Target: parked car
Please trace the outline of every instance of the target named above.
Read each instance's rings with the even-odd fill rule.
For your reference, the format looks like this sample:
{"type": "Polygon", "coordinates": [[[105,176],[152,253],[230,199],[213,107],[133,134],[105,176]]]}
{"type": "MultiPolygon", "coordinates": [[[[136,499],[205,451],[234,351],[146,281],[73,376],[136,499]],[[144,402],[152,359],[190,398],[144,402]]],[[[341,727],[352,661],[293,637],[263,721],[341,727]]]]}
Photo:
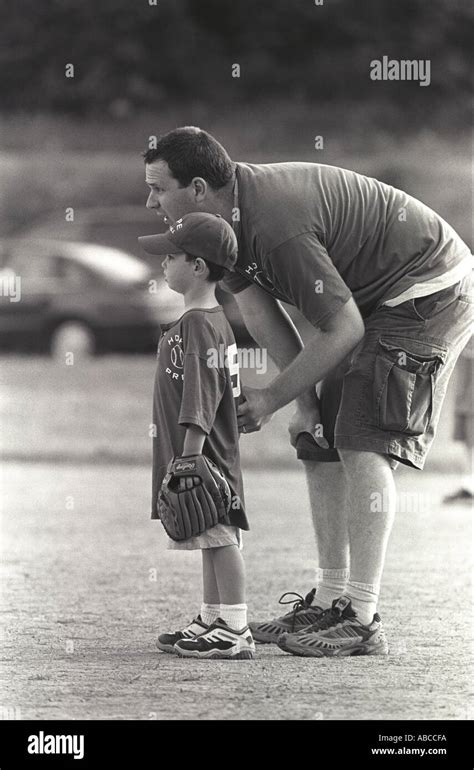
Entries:
{"type": "Polygon", "coordinates": [[[92,243],[21,238],[5,240],[0,245],[0,347],[7,349],[49,352],[57,357],[68,351],[83,355],[113,351],[148,352],[156,350],[160,324],[172,321],[183,312],[182,297],[171,290],[147,263],[122,250],[92,243]]]}
{"type": "MultiPolygon", "coordinates": [[[[30,239],[45,238],[59,240],[89,242],[124,250],[147,263],[157,276],[161,275],[162,258],[145,254],[137,241],[138,236],[164,232],[167,228],[162,219],[142,206],[127,205],[112,207],[93,207],[76,211],[74,221],[66,221],[63,212],[59,212],[30,227],[24,234],[30,239]]],[[[216,294],[218,302],[222,305],[238,342],[251,341],[235,299],[230,293],[218,288],[216,294]]]]}

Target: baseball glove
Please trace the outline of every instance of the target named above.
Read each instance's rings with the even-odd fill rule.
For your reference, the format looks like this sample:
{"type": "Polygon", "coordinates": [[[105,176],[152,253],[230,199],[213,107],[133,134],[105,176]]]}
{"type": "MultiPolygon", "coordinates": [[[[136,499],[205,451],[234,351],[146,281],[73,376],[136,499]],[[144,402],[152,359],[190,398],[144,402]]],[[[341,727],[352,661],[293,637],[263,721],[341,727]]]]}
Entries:
{"type": "Polygon", "coordinates": [[[181,541],[200,534],[224,520],[230,508],[232,495],[227,481],[221,471],[210,459],[203,455],[194,455],[175,458],[170,462],[158,496],[158,513],[164,527],[170,538],[176,541],[181,541]],[[195,485],[190,488],[182,488],[181,478],[192,477],[195,485]]]}

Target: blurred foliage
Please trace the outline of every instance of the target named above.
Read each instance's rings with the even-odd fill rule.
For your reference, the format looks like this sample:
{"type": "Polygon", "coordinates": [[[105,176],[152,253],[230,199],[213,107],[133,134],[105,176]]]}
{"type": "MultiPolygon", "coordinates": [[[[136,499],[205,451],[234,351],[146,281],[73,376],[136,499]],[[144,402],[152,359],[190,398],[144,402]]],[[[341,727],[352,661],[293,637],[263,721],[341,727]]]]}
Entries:
{"type": "MultiPolygon", "coordinates": [[[[403,189],[431,206],[456,228],[462,237],[472,246],[471,217],[471,170],[466,158],[470,150],[469,135],[443,138],[432,132],[413,134],[400,141],[380,134],[372,138],[366,125],[367,142],[364,149],[361,138],[356,145],[351,136],[331,134],[323,152],[315,152],[310,130],[295,138],[290,130],[277,136],[276,141],[270,135],[236,131],[235,122],[224,118],[209,126],[230,150],[233,157],[251,162],[281,161],[289,159],[323,162],[352,169],[403,189]]],[[[59,148],[48,151],[32,151],[33,141],[23,150],[0,154],[0,187],[4,192],[0,209],[0,231],[5,234],[19,233],[42,223],[46,215],[64,220],[67,207],[73,207],[78,222],[84,208],[100,206],[138,205],[144,210],[148,190],[145,184],[143,161],[139,154],[144,142],[137,138],[133,151],[125,150],[118,152],[116,144],[111,142],[111,152],[86,151],[59,148]]],[[[81,141],[93,148],[100,131],[100,125],[87,125],[81,141]]],[[[43,119],[43,129],[54,135],[58,134],[56,121],[43,119]]],[[[17,137],[23,135],[21,122],[12,119],[11,124],[17,137]]],[[[65,138],[69,124],[70,142],[75,140],[73,128],[69,122],[63,128],[65,138]]],[[[156,221],[155,215],[149,211],[150,221],[156,221]]],[[[183,121],[174,120],[175,126],[183,121]]]]}
{"type": "Polygon", "coordinates": [[[234,106],[275,98],[288,98],[289,104],[312,101],[376,101],[407,110],[417,123],[449,108],[453,122],[466,122],[471,84],[469,70],[473,14],[470,0],[324,0],[323,6],[309,0],[155,0],[98,0],[5,0],[0,8],[1,50],[0,86],[4,111],[59,111],[79,115],[104,113],[121,119],[151,106],[156,109],[170,101],[234,106]],[[431,59],[431,87],[423,88],[416,82],[372,82],[369,76],[370,61],[385,56],[401,59],[431,59]],[[65,65],[74,64],[75,78],[65,78],[65,65]],[[241,65],[241,78],[231,77],[233,63],[241,65]]]}
{"type": "Polygon", "coordinates": [[[75,207],[132,203],[143,206],[146,192],[140,155],[150,137],[179,125],[196,124],[212,132],[228,149],[233,159],[260,162],[294,159],[332,163],[373,174],[422,198],[454,224],[469,242],[470,172],[465,160],[469,150],[471,87],[469,68],[474,11],[470,0],[323,0],[323,5],[307,0],[155,0],[103,0],[1,0],[0,7],[0,70],[2,154],[0,224],[4,232],[16,232],[71,205],[75,207]],[[422,88],[417,82],[375,82],[370,79],[370,61],[383,58],[431,60],[431,86],[422,88]],[[324,135],[324,151],[315,152],[315,135],[324,135]],[[75,78],[65,77],[65,67],[73,63],[75,78]],[[240,64],[240,77],[232,78],[232,64],[240,64]]]}

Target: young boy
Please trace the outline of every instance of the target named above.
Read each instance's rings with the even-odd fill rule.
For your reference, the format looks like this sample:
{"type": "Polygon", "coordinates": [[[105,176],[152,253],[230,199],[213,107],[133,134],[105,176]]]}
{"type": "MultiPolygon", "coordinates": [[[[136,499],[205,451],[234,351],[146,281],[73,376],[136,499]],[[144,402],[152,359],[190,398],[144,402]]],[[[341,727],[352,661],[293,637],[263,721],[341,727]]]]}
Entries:
{"type": "MultiPolygon", "coordinates": [[[[146,252],[157,255],[167,255],[162,264],[167,285],[184,296],[185,312],[176,322],[163,327],[159,344],[154,388],[153,419],[157,435],[153,439],[152,518],[159,518],[157,508],[158,494],[169,463],[174,457],[204,454],[220,468],[227,480],[232,493],[232,503],[227,520],[186,541],[169,541],[170,549],[202,549],[203,599],[200,613],[184,630],[161,634],[157,642],[159,649],[185,657],[242,659],[253,657],[255,647],[247,622],[244,563],[241,552],[241,529],[249,529],[243,505],[243,493],[238,442],[239,438],[236,411],[236,400],[240,394],[237,349],[232,331],[221,306],[216,304],[215,292],[216,284],[237,259],[237,244],[234,232],[221,216],[203,213],[191,213],[178,220],[164,235],[144,236],[139,239],[146,252]]],[[[195,480],[190,476],[180,480],[183,489],[192,487],[195,480]]]]}

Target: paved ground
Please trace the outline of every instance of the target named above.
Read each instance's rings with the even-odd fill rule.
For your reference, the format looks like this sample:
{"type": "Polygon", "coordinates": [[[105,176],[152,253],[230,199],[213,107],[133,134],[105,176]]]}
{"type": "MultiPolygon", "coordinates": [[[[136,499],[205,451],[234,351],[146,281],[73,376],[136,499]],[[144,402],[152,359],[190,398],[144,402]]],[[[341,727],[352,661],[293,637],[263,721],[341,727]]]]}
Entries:
{"type": "MultiPolygon", "coordinates": [[[[105,465],[88,466],[9,463],[3,467],[3,605],[1,717],[29,719],[169,719],[183,718],[290,719],[466,719],[472,715],[468,708],[470,601],[470,507],[440,507],[438,500],[459,479],[406,471],[399,478],[400,508],[388,556],[381,610],[393,650],[388,658],[316,661],[291,657],[272,647],[260,645],[255,661],[209,662],[183,661],[157,651],[153,645],[157,631],[178,627],[196,612],[200,599],[200,555],[167,552],[159,523],[148,520],[150,476],[148,468],[105,465]]],[[[245,479],[252,529],[246,540],[251,616],[263,618],[274,612],[277,598],[285,590],[308,590],[312,585],[312,534],[301,472],[247,472],[245,479]]]]}

